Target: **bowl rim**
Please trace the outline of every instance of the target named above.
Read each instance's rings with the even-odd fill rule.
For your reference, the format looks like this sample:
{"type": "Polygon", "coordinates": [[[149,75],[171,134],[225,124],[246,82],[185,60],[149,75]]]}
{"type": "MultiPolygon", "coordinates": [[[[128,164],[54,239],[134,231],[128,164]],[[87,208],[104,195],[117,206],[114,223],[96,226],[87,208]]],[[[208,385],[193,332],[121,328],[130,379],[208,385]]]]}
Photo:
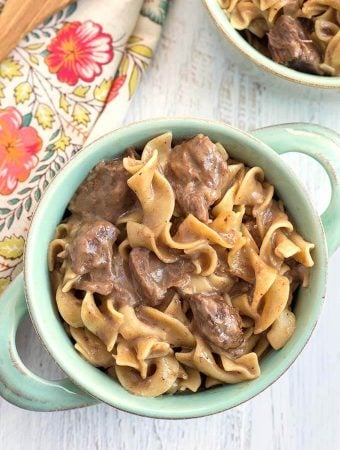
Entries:
{"type": "MultiPolygon", "coordinates": [[[[327,274],[327,246],[324,232],[321,221],[311,202],[307,191],[297,178],[292,170],[279,156],[275,151],[251,134],[219,121],[186,117],[175,117],[171,118],[161,118],[149,119],[132,123],[110,132],[104,135],[82,149],[69,160],[63,169],[52,181],[46,190],[34,213],[29,229],[24,254],[24,282],[27,307],[34,327],[44,347],[56,363],[65,373],[72,382],[89,395],[119,410],[146,417],[162,419],[185,419],[203,417],[219,413],[233,408],[253,398],[275,383],[293,364],[308,342],[318,322],[325,297],[327,274]],[[228,406],[220,404],[212,407],[208,405],[196,412],[194,410],[189,414],[180,410],[168,412],[162,409],[149,412],[147,406],[130,406],[128,401],[117,399],[113,402],[105,399],[98,391],[91,380],[87,382],[80,378],[76,378],[74,373],[77,369],[68,367],[64,360],[54,348],[50,339],[48,330],[42,326],[44,322],[40,318],[40,314],[33,300],[36,287],[34,280],[34,272],[29,264],[30,254],[34,253],[32,235],[40,235],[35,229],[43,219],[43,206],[49,204],[49,195],[53,196],[55,188],[60,184],[60,180],[77,167],[74,160],[81,165],[85,155],[103,142],[108,141],[117,135],[119,141],[119,134],[127,132],[131,129],[150,125],[151,128],[160,124],[169,129],[180,122],[184,122],[188,125],[215,127],[223,131],[227,131],[241,135],[261,147],[279,162],[285,170],[293,179],[299,190],[303,192],[311,214],[315,221],[321,245],[320,252],[321,263],[319,272],[320,278],[317,311],[307,332],[299,341],[298,349],[282,366],[278,374],[268,376],[269,381],[263,379],[263,385],[249,393],[239,395],[239,399],[228,406]],[[65,171],[66,165],[70,167],[65,171]]],[[[84,366],[97,370],[87,362],[83,361],[84,366]]],[[[125,394],[132,395],[124,391],[125,394]]],[[[156,135],[157,131],[152,134],[156,135]]],[[[77,354],[77,358],[81,359],[77,354]]]]}
{"type": "Polygon", "coordinates": [[[222,33],[226,40],[241,54],[257,66],[265,71],[282,79],[302,85],[319,88],[327,90],[336,89],[340,89],[340,76],[329,77],[325,76],[311,74],[300,72],[282,65],[263,55],[246,41],[237,30],[232,27],[227,16],[224,12],[217,0],[202,0],[207,11],[218,30],[222,33]]]}

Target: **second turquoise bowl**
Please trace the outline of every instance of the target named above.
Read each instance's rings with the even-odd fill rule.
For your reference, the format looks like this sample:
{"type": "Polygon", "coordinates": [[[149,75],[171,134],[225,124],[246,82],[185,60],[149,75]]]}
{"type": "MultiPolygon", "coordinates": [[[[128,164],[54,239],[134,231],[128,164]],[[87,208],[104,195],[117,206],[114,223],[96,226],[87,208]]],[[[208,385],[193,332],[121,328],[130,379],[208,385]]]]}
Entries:
{"type": "Polygon", "coordinates": [[[214,24],[222,35],[234,59],[238,59],[240,64],[246,66],[248,72],[252,73],[256,76],[261,76],[261,82],[265,78],[266,84],[275,84],[279,79],[294,83],[297,85],[307,86],[311,88],[330,89],[340,89],[340,76],[322,76],[300,72],[277,63],[261,53],[248,43],[237,30],[232,27],[228,18],[222,9],[218,0],[202,0],[214,24]]]}

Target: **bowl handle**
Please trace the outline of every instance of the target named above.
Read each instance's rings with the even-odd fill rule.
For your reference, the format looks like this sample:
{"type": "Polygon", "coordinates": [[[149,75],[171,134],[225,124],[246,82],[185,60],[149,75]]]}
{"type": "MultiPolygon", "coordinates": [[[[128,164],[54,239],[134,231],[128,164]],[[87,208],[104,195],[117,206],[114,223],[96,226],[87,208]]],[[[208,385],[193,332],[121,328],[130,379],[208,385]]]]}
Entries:
{"type": "Polygon", "coordinates": [[[24,291],[23,275],[21,273],[10,285],[0,299],[0,395],[11,403],[25,409],[37,411],[49,411],[64,410],[88,406],[98,403],[99,402],[82,391],[68,379],[64,379],[56,381],[45,380],[31,372],[23,363],[17,351],[16,344],[16,333],[21,322],[27,312],[24,291]]]}
{"type": "Polygon", "coordinates": [[[322,223],[325,231],[329,255],[332,255],[340,245],[340,135],[329,129],[317,125],[301,123],[295,124],[287,124],[262,128],[251,133],[265,143],[279,154],[294,152],[303,153],[313,158],[319,162],[327,173],[330,180],[332,191],[330,202],[326,210],[321,216],[322,223]]]}

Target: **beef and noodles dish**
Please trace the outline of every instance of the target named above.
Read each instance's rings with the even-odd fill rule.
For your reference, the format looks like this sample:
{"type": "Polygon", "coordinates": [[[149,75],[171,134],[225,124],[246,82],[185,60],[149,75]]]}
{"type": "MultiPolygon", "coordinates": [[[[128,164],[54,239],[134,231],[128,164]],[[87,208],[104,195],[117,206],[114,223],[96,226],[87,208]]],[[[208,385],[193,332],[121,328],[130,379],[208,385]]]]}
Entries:
{"type": "Polygon", "coordinates": [[[231,159],[222,145],[201,134],[172,146],[172,134],[166,133],[148,142],[141,153],[130,147],[121,158],[99,162],[79,187],[68,205],[69,214],[57,228],[55,238],[50,244],[48,256],[52,284],[59,312],[77,351],[91,364],[101,369],[132,393],[144,396],[155,396],[183,391],[195,391],[225,383],[237,383],[260,376],[259,358],[271,348],[277,350],[284,346],[295,331],[295,317],[292,308],[294,293],[299,286],[307,286],[309,269],[313,264],[310,252],[314,245],[305,241],[296,231],[281,202],[275,196],[273,186],[265,181],[261,167],[249,168],[242,163],[231,159]]]}
{"type": "Polygon", "coordinates": [[[340,0],[218,0],[221,6],[235,29],[240,31],[249,43],[262,53],[279,63],[299,71],[319,75],[340,76],[340,0]]]}

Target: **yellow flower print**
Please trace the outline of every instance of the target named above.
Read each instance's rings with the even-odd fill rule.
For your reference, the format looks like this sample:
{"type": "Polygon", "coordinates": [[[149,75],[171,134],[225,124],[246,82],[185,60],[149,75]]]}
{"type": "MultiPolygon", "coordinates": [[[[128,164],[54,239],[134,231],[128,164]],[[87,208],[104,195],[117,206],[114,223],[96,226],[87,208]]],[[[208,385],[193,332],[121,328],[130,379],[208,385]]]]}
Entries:
{"type": "Polygon", "coordinates": [[[44,104],[39,104],[38,108],[37,108],[35,113],[35,117],[40,125],[41,125],[43,129],[52,128],[52,127],[54,120],[54,114],[52,110],[48,105],[44,104]]]}
{"type": "Polygon", "coordinates": [[[3,91],[5,87],[4,84],[0,82],[0,99],[4,98],[5,96],[3,91]]]}
{"type": "Polygon", "coordinates": [[[85,97],[87,93],[90,88],[90,86],[85,86],[79,85],[73,90],[73,94],[79,97],[84,98],[86,98],[85,97]]]}
{"type": "Polygon", "coordinates": [[[60,95],[59,104],[60,108],[64,110],[67,114],[68,113],[69,107],[70,105],[66,97],[66,95],[61,93],[60,95]]]}
{"type": "Polygon", "coordinates": [[[82,125],[81,124],[86,126],[89,122],[90,120],[90,116],[89,112],[84,106],[80,104],[76,104],[73,110],[72,116],[75,121],[80,125],[82,125]]]}
{"type": "Polygon", "coordinates": [[[70,145],[71,139],[62,132],[60,138],[55,142],[53,146],[53,150],[61,150],[63,151],[70,145]]]}
{"type": "Polygon", "coordinates": [[[11,57],[3,60],[0,65],[0,76],[3,78],[7,78],[8,80],[12,80],[13,78],[18,77],[22,75],[21,66],[13,57],[11,57]]]}
{"type": "Polygon", "coordinates": [[[143,38],[134,35],[129,38],[127,45],[126,50],[127,61],[123,61],[120,66],[119,71],[121,75],[127,74],[129,70],[130,62],[132,65],[132,69],[130,70],[128,86],[129,90],[129,99],[131,99],[140,81],[143,70],[147,67],[149,61],[153,56],[153,50],[149,47],[141,43],[143,38]]]}
{"type": "Polygon", "coordinates": [[[16,103],[16,104],[23,103],[29,99],[32,92],[32,86],[27,82],[23,82],[16,86],[14,90],[14,95],[16,103]]]}
{"type": "Polygon", "coordinates": [[[9,237],[5,237],[1,242],[0,240],[0,256],[1,256],[7,259],[16,259],[22,256],[24,247],[24,241],[25,243],[23,236],[19,236],[13,235],[9,237]]]}
{"type": "Polygon", "coordinates": [[[99,86],[96,86],[94,90],[94,95],[95,99],[101,102],[104,102],[106,99],[108,95],[112,82],[112,80],[108,80],[104,79],[99,86]]]}

